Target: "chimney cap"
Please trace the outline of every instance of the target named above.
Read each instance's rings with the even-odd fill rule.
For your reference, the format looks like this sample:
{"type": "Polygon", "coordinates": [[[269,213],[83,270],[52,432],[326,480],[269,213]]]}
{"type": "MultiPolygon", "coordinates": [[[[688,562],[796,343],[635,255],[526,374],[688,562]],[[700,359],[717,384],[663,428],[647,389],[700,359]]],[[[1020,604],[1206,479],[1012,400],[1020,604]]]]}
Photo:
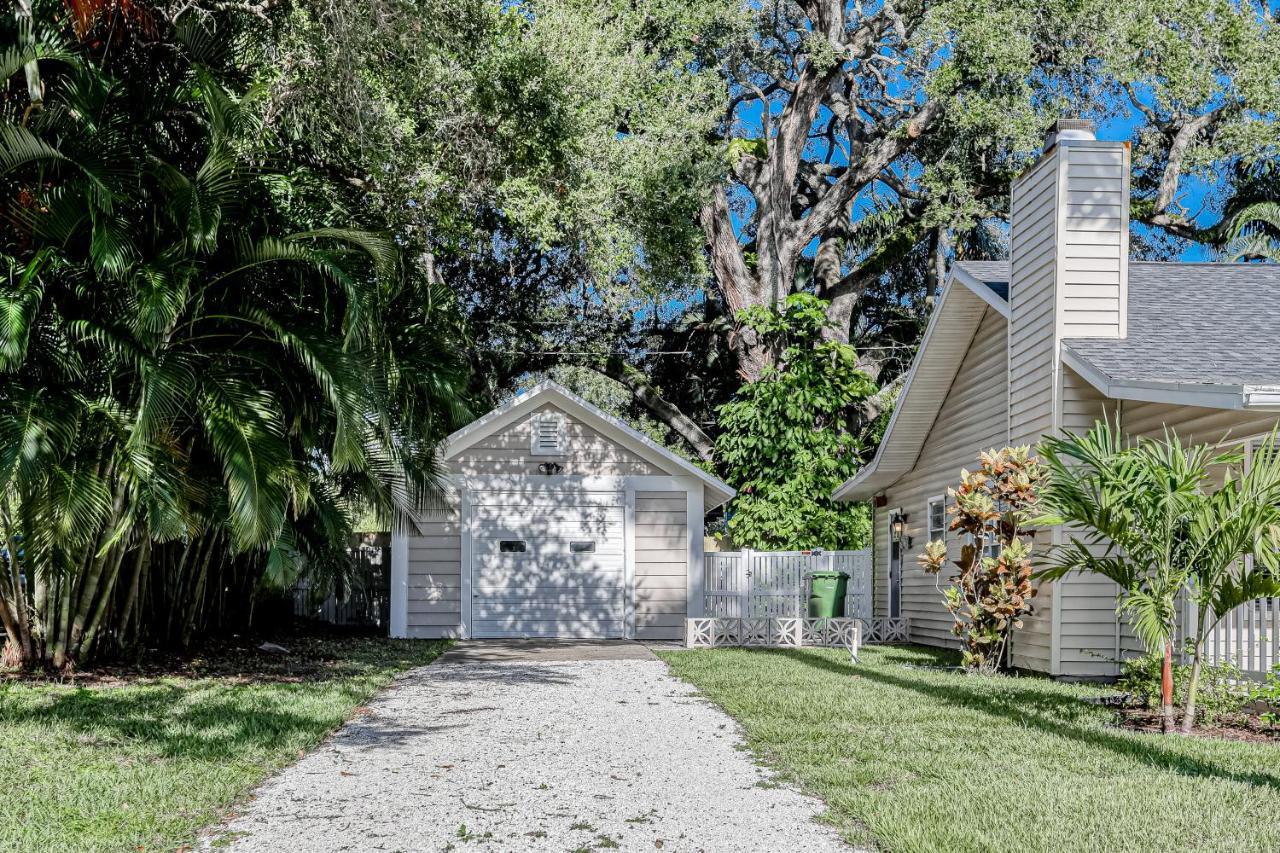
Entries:
{"type": "Polygon", "coordinates": [[[1044,147],[1046,151],[1062,140],[1096,140],[1095,124],[1092,120],[1080,118],[1061,118],[1054,121],[1047,129],[1044,140],[1044,147]]]}

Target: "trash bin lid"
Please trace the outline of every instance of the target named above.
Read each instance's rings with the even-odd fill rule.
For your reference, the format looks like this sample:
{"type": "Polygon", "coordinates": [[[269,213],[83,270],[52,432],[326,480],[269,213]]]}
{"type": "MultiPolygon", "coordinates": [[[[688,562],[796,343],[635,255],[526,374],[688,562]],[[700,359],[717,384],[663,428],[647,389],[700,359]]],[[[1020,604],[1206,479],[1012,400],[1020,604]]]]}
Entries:
{"type": "Polygon", "coordinates": [[[810,578],[833,579],[847,579],[851,576],[846,572],[834,570],[815,570],[804,575],[810,578]]]}

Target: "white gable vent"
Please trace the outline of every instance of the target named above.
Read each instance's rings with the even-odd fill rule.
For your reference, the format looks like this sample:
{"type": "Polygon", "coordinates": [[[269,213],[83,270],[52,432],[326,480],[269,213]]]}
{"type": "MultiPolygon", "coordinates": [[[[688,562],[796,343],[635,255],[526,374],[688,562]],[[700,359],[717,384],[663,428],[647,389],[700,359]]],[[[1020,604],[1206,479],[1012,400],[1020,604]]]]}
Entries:
{"type": "Polygon", "coordinates": [[[555,412],[544,412],[534,415],[531,421],[532,432],[531,439],[531,454],[538,456],[561,456],[565,454],[566,436],[565,419],[562,413],[555,412]]]}

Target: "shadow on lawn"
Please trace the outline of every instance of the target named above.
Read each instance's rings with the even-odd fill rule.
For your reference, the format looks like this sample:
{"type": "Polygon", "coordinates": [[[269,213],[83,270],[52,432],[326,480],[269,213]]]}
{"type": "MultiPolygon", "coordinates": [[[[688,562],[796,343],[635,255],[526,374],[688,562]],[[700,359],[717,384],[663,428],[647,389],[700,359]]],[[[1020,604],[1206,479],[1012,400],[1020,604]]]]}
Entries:
{"type": "MultiPolygon", "coordinates": [[[[1122,735],[1080,723],[1093,713],[1073,696],[1054,696],[1038,690],[1017,687],[1014,679],[1000,682],[998,694],[992,694],[990,682],[986,691],[966,685],[962,679],[957,684],[937,685],[923,680],[897,676],[872,666],[863,665],[856,668],[856,675],[865,680],[914,692],[944,702],[975,710],[1003,719],[1015,719],[1034,729],[1083,744],[1102,748],[1160,769],[1188,776],[1206,776],[1280,790],[1280,776],[1268,773],[1232,771],[1165,748],[1158,742],[1162,736],[1122,735]]],[[[762,653],[784,657],[846,677],[852,673],[847,663],[795,649],[761,649],[762,653]]]]}
{"type": "Polygon", "coordinates": [[[198,760],[233,760],[261,750],[277,750],[283,745],[301,748],[321,739],[337,722],[331,709],[355,707],[366,694],[357,684],[335,688],[314,714],[298,708],[298,701],[310,692],[304,685],[280,684],[267,690],[245,685],[230,686],[220,695],[192,695],[191,688],[173,684],[150,684],[130,688],[60,690],[44,701],[0,700],[0,722],[26,723],[78,733],[80,743],[107,747],[132,744],[162,756],[198,760]]]}

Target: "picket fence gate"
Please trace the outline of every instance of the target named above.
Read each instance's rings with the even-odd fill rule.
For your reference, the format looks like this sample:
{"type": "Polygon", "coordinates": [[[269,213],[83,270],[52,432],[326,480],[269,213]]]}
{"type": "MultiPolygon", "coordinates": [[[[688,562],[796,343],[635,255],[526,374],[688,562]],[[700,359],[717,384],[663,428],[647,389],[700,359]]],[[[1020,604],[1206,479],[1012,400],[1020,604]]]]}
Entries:
{"type": "Polygon", "coordinates": [[[732,552],[711,552],[704,555],[704,610],[707,617],[734,618],[802,618],[806,616],[809,587],[807,575],[818,570],[843,571],[849,575],[844,616],[872,622],[872,561],[870,549],[851,551],[760,551],[744,549],[732,552]]]}

